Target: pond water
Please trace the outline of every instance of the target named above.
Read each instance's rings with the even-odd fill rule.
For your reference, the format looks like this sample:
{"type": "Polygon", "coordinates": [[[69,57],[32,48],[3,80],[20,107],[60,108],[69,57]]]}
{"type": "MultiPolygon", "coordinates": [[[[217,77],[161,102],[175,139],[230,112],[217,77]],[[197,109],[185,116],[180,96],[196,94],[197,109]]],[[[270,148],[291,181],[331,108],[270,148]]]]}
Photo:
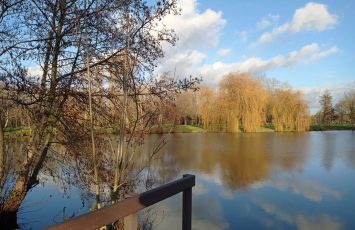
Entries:
{"type": "MultiPolygon", "coordinates": [[[[170,135],[167,143],[151,166],[156,185],[180,178],[182,174],[189,173],[196,175],[196,185],[193,189],[193,229],[355,229],[355,132],[347,131],[330,131],[328,132],[279,133],[239,133],[235,134],[219,133],[195,133],[170,135]]],[[[91,200],[83,198],[81,189],[73,187],[64,192],[57,184],[48,179],[44,186],[39,185],[28,194],[18,216],[19,223],[30,228],[37,229],[62,219],[64,215],[68,217],[89,211],[91,200]]],[[[177,195],[149,208],[149,214],[153,221],[153,229],[181,229],[181,195],[177,195]]]]}

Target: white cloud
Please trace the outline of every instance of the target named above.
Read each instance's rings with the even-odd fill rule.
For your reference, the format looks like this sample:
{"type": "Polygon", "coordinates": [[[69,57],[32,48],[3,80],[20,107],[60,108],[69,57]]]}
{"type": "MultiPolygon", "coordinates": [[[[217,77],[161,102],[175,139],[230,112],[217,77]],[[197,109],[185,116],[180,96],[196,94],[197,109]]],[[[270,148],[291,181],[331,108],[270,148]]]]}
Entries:
{"type": "Polygon", "coordinates": [[[175,46],[168,45],[164,46],[165,56],[161,61],[154,73],[159,73],[168,72],[173,73],[176,69],[176,75],[182,77],[186,77],[190,75],[194,66],[200,63],[205,58],[205,54],[200,50],[207,50],[217,45],[219,41],[220,31],[224,26],[226,22],[222,16],[222,12],[219,12],[208,9],[203,12],[198,12],[197,5],[197,0],[180,0],[178,4],[182,11],[180,15],[170,15],[163,19],[166,26],[174,29],[178,39],[175,46]]]}
{"type": "Polygon", "coordinates": [[[43,72],[42,68],[41,67],[37,65],[38,66],[33,66],[28,68],[28,74],[31,76],[36,76],[34,77],[42,76],[43,72]]]}
{"type": "Polygon", "coordinates": [[[310,2],[303,8],[296,10],[291,25],[291,31],[296,32],[311,30],[322,31],[326,29],[330,28],[336,24],[338,19],[336,15],[333,15],[328,12],[326,5],[317,3],[310,2]]]}
{"type": "Polygon", "coordinates": [[[252,57],[239,62],[231,63],[216,62],[212,64],[202,66],[200,70],[205,82],[210,85],[216,85],[220,80],[222,76],[231,72],[248,72],[255,73],[264,72],[275,68],[286,67],[298,64],[307,64],[312,63],[320,59],[338,52],[338,47],[332,47],[322,51],[317,43],[313,43],[303,47],[299,50],[290,52],[287,56],[279,55],[267,60],[256,57],[252,57]]]}
{"type": "Polygon", "coordinates": [[[241,32],[236,32],[236,34],[239,40],[240,40],[244,43],[246,43],[248,40],[248,32],[246,31],[239,31],[241,32]]]}
{"type": "Polygon", "coordinates": [[[219,193],[219,196],[224,199],[229,200],[235,199],[234,198],[235,196],[233,192],[232,191],[225,188],[223,189],[221,189],[219,193]]]}
{"type": "MultiPolygon", "coordinates": [[[[255,44],[269,43],[281,36],[288,33],[297,33],[305,31],[322,31],[331,28],[336,24],[338,20],[337,16],[329,13],[326,5],[317,3],[310,2],[306,4],[303,8],[297,9],[294,14],[291,22],[288,22],[280,26],[275,28],[270,32],[266,32],[261,35],[255,44]]],[[[266,21],[263,25],[267,25],[266,21]]]]}
{"type": "Polygon", "coordinates": [[[219,49],[217,52],[218,55],[222,57],[225,56],[229,55],[231,51],[231,49],[226,48],[221,48],[223,49],[219,49]]]}
{"type": "Polygon", "coordinates": [[[282,178],[278,177],[280,178],[271,178],[270,182],[271,182],[272,186],[277,188],[282,191],[291,191],[296,194],[298,194],[309,200],[316,202],[320,202],[326,196],[330,196],[334,198],[339,199],[341,198],[341,193],[325,186],[316,181],[308,180],[300,180],[293,177],[282,178]]]}
{"type": "Polygon", "coordinates": [[[260,206],[265,212],[276,217],[278,219],[293,225],[298,229],[303,230],[316,229],[335,230],[342,229],[342,224],[338,220],[331,217],[325,214],[311,215],[306,215],[298,213],[291,213],[284,210],[274,204],[264,201],[260,201],[255,203],[260,206]]]}
{"type": "Polygon", "coordinates": [[[279,20],[280,16],[278,15],[268,14],[268,15],[262,18],[257,24],[257,28],[261,29],[265,29],[271,26],[272,26],[279,20]]]}
{"type": "MultiPolygon", "coordinates": [[[[193,193],[193,200],[192,217],[193,229],[199,229],[218,230],[229,229],[229,224],[224,217],[222,211],[222,207],[220,203],[215,199],[208,194],[201,195],[193,193]]],[[[181,229],[181,196],[175,196],[171,198],[163,201],[152,207],[154,208],[151,213],[153,218],[153,229],[162,230],[168,229],[170,230],[181,229]]]]}

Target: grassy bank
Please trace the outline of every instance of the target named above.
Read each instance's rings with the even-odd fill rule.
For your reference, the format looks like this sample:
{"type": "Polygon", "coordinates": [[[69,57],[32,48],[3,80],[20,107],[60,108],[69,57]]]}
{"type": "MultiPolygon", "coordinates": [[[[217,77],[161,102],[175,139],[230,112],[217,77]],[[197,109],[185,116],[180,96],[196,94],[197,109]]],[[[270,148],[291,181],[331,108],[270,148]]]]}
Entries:
{"type": "MultiPolygon", "coordinates": [[[[150,132],[151,133],[193,133],[212,132],[201,127],[190,125],[178,125],[174,126],[169,124],[167,124],[160,127],[155,125],[150,132]]],[[[316,131],[339,130],[355,130],[355,124],[351,125],[352,124],[312,124],[309,131],[316,131]]],[[[26,136],[31,134],[32,130],[28,127],[20,127],[18,128],[9,128],[5,129],[5,135],[13,135],[26,136]]],[[[273,132],[275,127],[271,124],[261,126],[257,132],[273,132]]],[[[99,133],[114,133],[117,131],[113,128],[101,128],[99,133]]]]}
{"type": "Polygon", "coordinates": [[[163,127],[155,126],[151,129],[150,133],[193,133],[202,132],[206,132],[208,131],[204,129],[196,126],[188,125],[179,125],[175,126],[167,124],[162,126],[163,127]]]}
{"type": "MultiPolygon", "coordinates": [[[[309,131],[318,131],[337,130],[355,130],[355,123],[354,125],[348,124],[330,124],[326,125],[318,124],[312,124],[309,131]]],[[[174,132],[184,133],[199,132],[211,132],[202,128],[189,125],[178,125],[171,131],[174,132]]],[[[274,132],[274,128],[273,125],[265,125],[265,126],[258,128],[260,129],[256,132],[274,132]]]]}
{"type": "MultiPolygon", "coordinates": [[[[158,127],[158,126],[152,128],[151,133],[193,133],[212,132],[219,132],[217,131],[213,131],[207,130],[203,128],[198,126],[188,125],[177,125],[174,127],[171,125],[163,125],[162,127],[158,127]]],[[[274,130],[268,127],[260,127],[258,131],[256,132],[273,132],[274,130]]]]}
{"type": "Polygon", "coordinates": [[[5,128],[5,135],[8,136],[14,135],[23,136],[31,135],[32,131],[32,129],[28,127],[19,127],[15,128],[5,128]]]}
{"type": "Polygon", "coordinates": [[[336,130],[355,130],[355,124],[351,125],[352,124],[312,124],[310,127],[310,131],[319,131],[336,130]]]}

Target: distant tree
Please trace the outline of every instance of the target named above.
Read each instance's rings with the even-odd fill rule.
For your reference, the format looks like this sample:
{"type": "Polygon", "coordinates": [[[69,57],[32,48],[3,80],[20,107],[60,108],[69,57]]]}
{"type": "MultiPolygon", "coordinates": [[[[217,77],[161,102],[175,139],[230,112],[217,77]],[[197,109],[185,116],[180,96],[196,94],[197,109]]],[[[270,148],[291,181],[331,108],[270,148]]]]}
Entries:
{"type": "Polygon", "coordinates": [[[337,118],[336,121],[339,123],[344,123],[349,122],[349,118],[346,109],[346,101],[343,99],[341,99],[334,107],[337,118]]]}
{"type": "Polygon", "coordinates": [[[288,88],[284,89],[279,89],[273,92],[270,98],[269,103],[270,111],[273,123],[276,131],[303,131],[308,130],[310,123],[310,118],[309,109],[307,103],[303,99],[301,93],[288,88]]]}
{"type": "Polygon", "coordinates": [[[197,101],[198,105],[198,112],[201,117],[203,126],[205,129],[209,129],[209,130],[213,129],[213,125],[216,121],[215,122],[216,114],[216,97],[215,93],[211,88],[207,87],[201,87],[200,91],[198,93],[198,97],[197,101]]]}
{"type": "Polygon", "coordinates": [[[346,103],[347,111],[349,115],[351,123],[354,124],[355,124],[355,90],[351,90],[353,91],[346,93],[345,97],[346,103]]]}
{"type": "Polygon", "coordinates": [[[276,131],[304,131],[309,129],[311,119],[307,102],[303,99],[303,95],[299,92],[291,89],[289,85],[281,83],[275,80],[269,80],[265,78],[259,78],[246,74],[238,74],[235,73],[224,76],[217,91],[209,88],[202,88],[198,96],[198,100],[199,114],[201,117],[204,128],[216,131],[239,132],[241,129],[245,132],[256,132],[266,122],[273,123],[276,131]]]}
{"type": "Polygon", "coordinates": [[[219,96],[222,104],[226,107],[228,112],[223,114],[224,118],[227,123],[228,130],[233,132],[238,131],[241,124],[245,132],[256,132],[265,121],[267,99],[268,97],[268,93],[262,84],[261,81],[248,74],[229,74],[224,77],[220,85],[219,96]]]}
{"type": "Polygon", "coordinates": [[[322,123],[322,112],[320,111],[319,110],[316,114],[312,115],[312,123],[314,123],[318,124],[322,123]]]}
{"type": "Polygon", "coordinates": [[[183,92],[176,97],[176,106],[178,114],[184,125],[188,124],[192,125],[196,124],[197,116],[197,111],[198,113],[197,106],[196,95],[194,92],[190,91],[185,91],[187,92],[183,92]]]}
{"type": "Polygon", "coordinates": [[[344,98],[340,99],[340,101],[336,104],[335,109],[337,113],[338,117],[338,119],[340,122],[344,122],[355,123],[355,90],[351,90],[353,91],[346,92],[344,96],[344,98]]]}
{"type": "Polygon", "coordinates": [[[334,121],[335,119],[335,112],[334,108],[332,104],[332,96],[329,90],[327,90],[321,95],[319,103],[321,104],[322,119],[322,123],[328,124],[334,121]]]}

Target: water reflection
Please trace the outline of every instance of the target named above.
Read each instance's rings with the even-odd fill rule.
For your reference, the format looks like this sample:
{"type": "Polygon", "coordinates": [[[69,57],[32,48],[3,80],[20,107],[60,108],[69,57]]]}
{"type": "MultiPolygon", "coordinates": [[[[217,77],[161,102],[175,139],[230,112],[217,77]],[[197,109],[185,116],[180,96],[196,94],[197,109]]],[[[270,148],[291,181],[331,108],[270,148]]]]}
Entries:
{"type": "MultiPolygon", "coordinates": [[[[258,203],[265,212],[280,221],[288,223],[288,224],[296,226],[297,229],[304,230],[315,229],[332,230],[341,229],[341,223],[337,220],[329,216],[324,214],[320,215],[307,215],[300,213],[290,213],[269,202],[262,201],[258,203]]],[[[276,222],[269,219],[265,219],[264,222],[266,228],[272,228],[274,229],[279,227],[276,222]]]]}
{"type": "Polygon", "coordinates": [[[317,202],[321,202],[324,196],[329,196],[333,198],[340,199],[341,197],[341,193],[333,189],[327,187],[323,185],[317,181],[308,179],[301,179],[297,177],[293,176],[286,176],[288,177],[283,177],[271,178],[268,183],[273,187],[281,191],[286,191],[303,196],[305,198],[311,201],[317,202]]]}
{"type": "MultiPolygon", "coordinates": [[[[164,182],[178,177],[183,173],[189,172],[197,174],[197,185],[194,191],[193,217],[194,229],[324,229],[353,229],[355,225],[354,218],[350,216],[355,212],[355,188],[354,177],[355,136],[350,132],[313,132],[309,133],[269,133],[247,134],[179,134],[172,135],[159,160],[154,163],[153,169],[157,169],[157,176],[163,178],[164,182]]],[[[154,229],[180,229],[180,219],[176,217],[181,215],[181,210],[175,206],[182,201],[178,199],[173,199],[156,208],[161,212],[166,211],[164,220],[160,221],[154,229]]]]}
{"type": "MultiPolygon", "coordinates": [[[[192,221],[194,229],[207,229],[211,230],[224,229],[228,229],[229,225],[228,220],[224,218],[222,214],[223,208],[221,204],[217,200],[202,194],[198,196],[193,196],[194,204],[194,208],[200,211],[193,213],[192,221]]],[[[155,222],[153,229],[159,230],[163,230],[170,229],[170,230],[181,229],[181,198],[182,200],[181,194],[177,196],[169,199],[154,207],[153,211],[157,214],[158,218],[155,222]]]]}
{"type": "Polygon", "coordinates": [[[307,136],[294,133],[288,133],[283,135],[262,133],[246,134],[219,134],[211,133],[209,134],[178,134],[171,136],[167,145],[163,150],[162,160],[153,166],[164,172],[164,177],[173,178],[177,176],[179,172],[188,170],[195,171],[207,175],[222,183],[231,190],[247,188],[250,185],[262,181],[270,174],[272,169],[282,168],[284,170],[300,170],[305,159],[308,146],[308,140],[307,136]]]}
{"type": "Polygon", "coordinates": [[[325,169],[330,170],[331,170],[334,162],[334,160],[336,153],[336,139],[334,136],[337,134],[329,132],[324,134],[323,133],[325,142],[322,149],[323,153],[323,165],[325,169]]]}
{"type": "MultiPolygon", "coordinates": [[[[303,133],[272,133],[226,134],[214,133],[174,134],[169,136],[167,144],[156,157],[148,169],[143,174],[152,178],[156,185],[165,183],[188,173],[197,174],[197,184],[193,191],[193,229],[354,229],[355,223],[353,216],[355,212],[355,134],[351,132],[307,132],[303,133]]],[[[36,187],[26,199],[27,204],[39,203],[31,209],[25,209],[18,215],[22,223],[28,223],[35,230],[63,217],[62,211],[65,206],[66,216],[87,212],[94,200],[84,194],[90,193],[90,186],[78,188],[74,187],[69,188],[64,192],[61,184],[48,178],[44,186],[36,187]],[[31,220],[38,221],[33,224],[31,220]]],[[[152,210],[153,229],[181,229],[181,196],[176,196],[154,206],[152,210]]],[[[152,135],[135,156],[134,162],[145,162],[147,157],[144,153],[150,152],[159,136],[152,135]]],[[[53,171],[56,166],[49,164],[53,171]]],[[[55,170],[63,171],[61,167],[55,170]]]]}

